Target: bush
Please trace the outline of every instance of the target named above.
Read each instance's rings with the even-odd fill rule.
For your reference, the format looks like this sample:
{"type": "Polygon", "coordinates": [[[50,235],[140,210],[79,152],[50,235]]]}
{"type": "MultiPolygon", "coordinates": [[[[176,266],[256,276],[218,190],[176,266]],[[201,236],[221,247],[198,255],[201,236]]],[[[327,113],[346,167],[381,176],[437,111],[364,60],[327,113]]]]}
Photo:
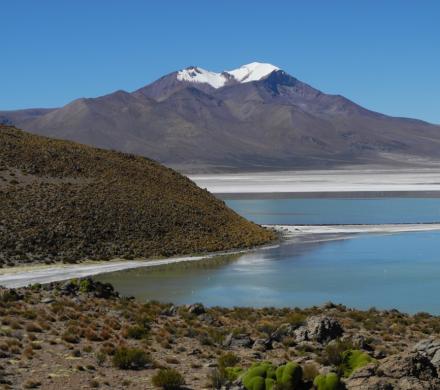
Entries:
{"type": "Polygon", "coordinates": [[[127,329],[125,333],[125,337],[134,339],[138,340],[142,339],[147,338],[149,333],[149,329],[147,329],[144,327],[139,325],[135,325],[128,328],[127,329]]]}
{"type": "Polygon", "coordinates": [[[63,340],[69,343],[76,344],[80,342],[80,338],[78,334],[79,333],[77,329],[73,328],[69,328],[63,333],[62,338],[63,340]]]}
{"type": "Polygon", "coordinates": [[[360,350],[347,350],[341,355],[342,361],[340,367],[341,372],[344,377],[348,377],[356,370],[363,367],[368,364],[375,361],[375,360],[366,353],[360,350]]]}
{"type": "Polygon", "coordinates": [[[125,347],[121,347],[116,350],[113,359],[113,363],[115,367],[122,369],[131,369],[136,370],[145,368],[146,365],[151,362],[151,360],[148,354],[142,350],[134,348],[130,349],[125,347]]]}
{"type": "Polygon", "coordinates": [[[309,364],[305,364],[303,368],[303,380],[307,382],[313,382],[314,378],[319,375],[319,371],[316,365],[312,363],[307,363],[309,364]]]}
{"type": "Polygon", "coordinates": [[[342,353],[353,348],[352,342],[346,341],[339,341],[339,340],[330,343],[326,346],[320,358],[319,357],[319,362],[324,365],[328,365],[339,366],[342,362],[342,353]]]}
{"type": "Polygon", "coordinates": [[[276,373],[276,381],[277,385],[281,385],[282,388],[286,390],[295,389],[298,387],[301,382],[302,378],[302,368],[296,363],[288,363],[277,368],[276,373]]]}
{"type": "Polygon", "coordinates": [[[227,352],[229,353],[222,354],[218,359],[218,364],[219,368],[223,368],[232,367],[239,363],[240,359],[238,356],[231,352],[227,352]]]}
{"type": "Polygon", "coordinates": [[[239,367],[226,367],[224,370],[225,377],[228,382],[234,382],[240,376],[243,371],[243,369],[239,367]]]}
{"type": "Polygon", "coordinates": [[[256,363],[249,368],[243,376],[243,384],[246,390],[293,390],[302,388],[302,368],[296,363],[288,363],[277,368],[270,363],[266,362],[264,363],[256,363]]]}
{"type": "Polygon", "coordinates": [[[184,379],[182,375],[178,371],[174,369],[161,369],[153,376],[152,381],[154,386],[159,387],[165,390],[173,390],[180,389],[184,384],[184,379]]]}
{"type": "Polygon", "coordinates": [[[317,390],[341,390],[345,388],[345,387],[340,380],[340,379],[336,373],[330,373],[326,375],[318,375],[315,379],[313,383],[317,390]]]}
{"type": "Polygon", "coordinates": [[[276,377],[276,372],[275,367],[270,363],[267,362],[263,363],[256,363],[249,368],[246,372],[243,377],[243,383],[244,387],[248,390],[264,390],[273,387],[276,377]]]}

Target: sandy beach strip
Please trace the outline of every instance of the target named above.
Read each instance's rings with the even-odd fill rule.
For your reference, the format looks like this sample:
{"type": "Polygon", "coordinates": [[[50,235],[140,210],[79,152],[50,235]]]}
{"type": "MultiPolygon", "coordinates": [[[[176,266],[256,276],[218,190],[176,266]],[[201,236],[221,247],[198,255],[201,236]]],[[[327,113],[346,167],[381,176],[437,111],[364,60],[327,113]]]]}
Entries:
{"type": "Polygon", "coordinates": [[[295,193],[312,194],[319,193],[352,195],[356,193],[363,193],[370,197],[376,194],[386,197],[388,193],[425,193],[431,196],[440,196],[440,169],[426,169],[384,170],[361,169],[353,170],[307,171],[294,171],[226,174],[209,174],[193,175],[189,177],[199,186],[215,194],[242,194],[295,193]]]}
{"type": "Polygon", "coordinates": [[[389,224],[367,225],[266,225],[274,228],[279,231],[283,232],[286,237],[310,235],[317,235],[336,234],[340,235],[359,234],[387,234],[409,232],[436,231],[440,230],[440,223],[422,223],[418,224],[389,224]]]}
{"type": "Polygon", "coordinates": [[[37,283],[41,284],[72,279],[79,278],[112,272],[144,267],[154,267],[184,262],[188,262],[199,261],[221,256],[233,255],[250,252],[254,250],[261,250],[273,248],[278,245],[267,245],[262,247],[250,249],[211,253],[204,255],[175,257],[160,259],[126,260],[118,259],[100,262],[98,261],[75,264],[31,265],[6,268],[0,269],[0,286],[11,288],[23,287],[37,283]]]}

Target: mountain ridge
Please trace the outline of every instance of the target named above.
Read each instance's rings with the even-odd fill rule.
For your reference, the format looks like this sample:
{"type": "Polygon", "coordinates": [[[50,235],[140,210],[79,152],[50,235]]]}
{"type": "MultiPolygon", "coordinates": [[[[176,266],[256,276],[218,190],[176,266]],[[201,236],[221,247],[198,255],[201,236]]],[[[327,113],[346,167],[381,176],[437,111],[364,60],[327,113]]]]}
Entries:
{"type": "Polygon", "coordinates": [[[147,85],[132,92],[118,91],[96,98],[78,99],[60,108],[46,111],[30,110],[0,113],[0,121],[19,126],[30,132],[84,143],[99,147],[143,155],[180,170],[200,172],[208,171],[285,170],[376,164],[387,166],[420,164],[427,165],[440,160],[440,126],[413,119],[393,117],[366,109],[341,95],[327,94],[296,78],[274,65],[251,63],[235,70],[218,73],[194,67],[170,73],[147,85]],[[185,71],[185,77],[178,78],[185,71]],[[222,86],[219,80],[225,81],[222,86]]]}

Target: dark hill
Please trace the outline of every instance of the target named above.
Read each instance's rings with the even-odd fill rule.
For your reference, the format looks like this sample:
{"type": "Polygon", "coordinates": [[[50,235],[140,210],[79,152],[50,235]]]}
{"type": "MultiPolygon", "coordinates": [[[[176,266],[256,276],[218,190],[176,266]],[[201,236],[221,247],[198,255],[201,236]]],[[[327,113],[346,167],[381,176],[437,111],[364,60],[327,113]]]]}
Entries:
{"type": "Polygon", "coordinates": [[[187,178],[149,159],[117,152],[97,149],[68,141],[55,140],[30,134],[9,126],[0,126],[0,263],[75,261],[83,259],[140,258],[222,250],[261,244],[274,238],[272,233],[240,217],[208,192],[199,188],[187,178]]]}

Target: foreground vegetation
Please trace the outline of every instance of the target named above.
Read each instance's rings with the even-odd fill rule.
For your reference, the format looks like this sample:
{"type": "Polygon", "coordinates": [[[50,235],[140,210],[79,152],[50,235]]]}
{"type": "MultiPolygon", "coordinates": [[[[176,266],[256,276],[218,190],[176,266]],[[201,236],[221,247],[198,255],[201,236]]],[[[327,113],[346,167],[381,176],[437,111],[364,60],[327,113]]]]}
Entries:
{"type": "Polygon", "coordinates": [[[394,310],[382,311],[374,309],[360,311],[333,304],[305,309],[206,308],[199,304],[177,307],[156,302],[141,303],[132,299],[120,298],[110,285],[84,279],[42,286],[36,285],[21,289],[0,289],[0,386],[8,388],[77,389],[81,388],[168,389],[214,389],[225,388],[255,390],[266,389],[433,389],[440,388],[438,375],[440,363],[440,318],[422,312],[412,316],[394,310]]]}
{"type": "Polygon", "coordinates": [[[56,140],[29,134],[12,127],[0,125],[0,266],[31,262],[77,261],[82,259],[141,258],[156,256],[169,256],[248,247],[268,242],[276,238],[274,233],[247,221],[228,208],[225,204],[178,173],[146,158],[115,152],[97,149],[66,141],[56,140]]]}

